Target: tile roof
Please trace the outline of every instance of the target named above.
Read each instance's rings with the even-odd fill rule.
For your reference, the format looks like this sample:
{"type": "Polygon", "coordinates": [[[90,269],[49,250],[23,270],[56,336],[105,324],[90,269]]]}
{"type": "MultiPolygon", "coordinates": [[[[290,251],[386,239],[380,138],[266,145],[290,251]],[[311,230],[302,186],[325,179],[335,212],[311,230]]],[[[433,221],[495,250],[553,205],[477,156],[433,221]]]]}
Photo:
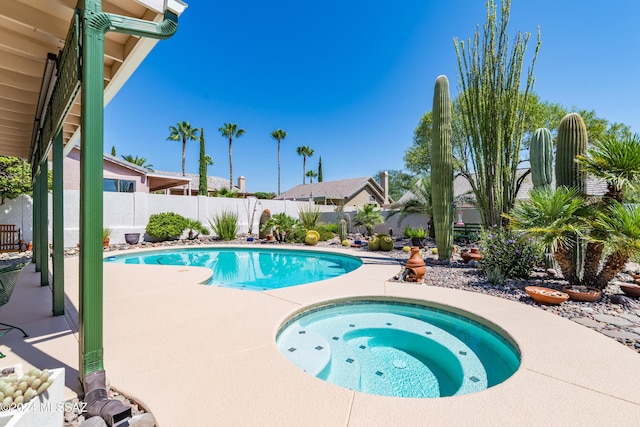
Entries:
{"type": "Polygon", "coordinates": [[[312,193],[313,197],[324,196],[329,199],[338,199],[351,198],[368,185],[372,187],[373,191],[382,199],[383,195],[383,189],[371,176],[362,177],[339,180],[318,182],[298,185],[282,193],[274,199],[280,200],[285,199],[308,199],[312,193]]]}

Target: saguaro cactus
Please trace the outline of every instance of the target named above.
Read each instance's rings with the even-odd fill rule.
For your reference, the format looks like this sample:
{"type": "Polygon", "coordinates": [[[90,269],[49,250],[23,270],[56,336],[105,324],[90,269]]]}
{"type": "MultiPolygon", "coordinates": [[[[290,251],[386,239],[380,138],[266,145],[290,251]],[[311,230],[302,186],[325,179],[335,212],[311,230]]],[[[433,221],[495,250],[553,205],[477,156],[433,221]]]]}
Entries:
{"type": "Polygon", "coordinates": [[[556,173],[556,186],[575,187],[584,195],[586,192],[586,175],[575,160],[577,155],[584,155],[587,145],[588,139],[586,127],[582,118],[578,113],[569,113],[561,121],[558,130],[557,140],[556,163],[555,169],[556,173]]]}
{"type": "Polygon", "coordinates": [[[433,217],[439,260],[449,260],[452,251],[453,239],[453,158],[451,137],[452,133],[452,112],[448,80],[446,76],[442,75],[437,77],[434,92],[432,114],[432,172],[431,176],[433,208],[433,217]]]}
{"type": "MultiPolygon", "coordinates": [[[[586,127],[582,118],[578,113],[570,113],[561,120],[558,130],[556,154],[556,187],[564,186],[577,188],[582,195],[586,195],[586,175],[579,165],[575,160],[577,155],[585,155],[588,139],[586,127]]],[[[583,275],[586,243],[576,235],[571,244],[570,254],[573,269],[567,273],[569,277],[564,278],[572,284],[579,283],[583,275]]]]}
{"type": "Polygon", "coordinates": [[[530,153],[531,175],[534,188],[550,187],[552,179],[553,155],[553,146],[551,132],[545,128],[539,128],[534,132],[530,148],[530,153]]]}

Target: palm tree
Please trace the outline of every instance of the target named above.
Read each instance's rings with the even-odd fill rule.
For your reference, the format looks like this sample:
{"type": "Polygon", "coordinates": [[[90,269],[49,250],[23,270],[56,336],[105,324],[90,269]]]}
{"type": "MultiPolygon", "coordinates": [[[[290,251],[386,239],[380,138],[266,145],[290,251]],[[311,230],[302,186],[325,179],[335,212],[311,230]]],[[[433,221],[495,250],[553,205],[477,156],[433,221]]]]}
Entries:
{"type": "Polygon", "coordinates": [[[428,218],[427,228],[428,228],[430,237],[435,237],[435,232],[432,219],[433,215],[432,195],[431,186],[431,180],[429,175],[425,175],[416,182],[412,188],[411,192],[412,196],[408,200],[391,205],[390,209],[396,209],[389,216],[389,218],[399,213],[398,225],[401,225],[403,221],[408,215],[415,214],[428,218]]]}
{"type": "Polygon", "coordinates": [[[297,154],[303,156],[303,184],[307,183],[306,182],[306,158],[312,156],[314,152],[314,150],[308,146],[301,146],[297,147],[297,154]]]}
{"type": "Polygon", "coordinates": [[[372,230],[375,225],[383,223],[384,219],[381,214],[380,210],[376,210],[375,205],[365,205],[361,208],[357,208],[357,212],[354,216],[354,224],[357,226],[363,225],[366,227],[367,233],[370,237],[372,234],[372,230]]]}
{"type": "Polygon", "coordinates": [[[167,140],[176,141],[182,141],[182,175],[185,176],[185,160],[186,144],[187,140],[192,140],[194,141],[199,140],[197,134],[200,129],[192,127],[190,123],[186,121],[181,121],[183,122],[178,122],[176,126],[169,126],[170,134],[167,138],[167,140]]]}
{"type": "Polygon", "coordinates": [[[579,284],[580,280],[577,273],[577,266],[573,265],[571,254],[571,249],[575,242],[575,238],[585,236],[588,232],[589,228],[584,218],[589,216],[585,200],[579,194],[576,188],[561,187],[554,190],[546,187],[530,190],[529,199],[517,204],[510,215],[504,215],[513,229],[522,231],[530,237],[539,238],[544,246],[551,249],[564,277],[570,284],[575,285],[579,284]]]}
{"type": "Polygon", "coordinates": [[[314,170],[310,170],[306,172],[306,176],[310,178],[310,183],[313,183],[313,178],[318,176],[318,175],[314,170]]]}
{"type": "Polygon", "coordinates": [[[128,162],[144,168],[149,171],[153,172],[153,165],[151,164],[147,164],[147,162],[146,158],[137,156],[133,157],[132,155],[122,155],[121,157],[128,162]]]}
{"type": "Polygon", "coordinates": [[[230,173],[229,188],[231,191],[233,187],[232,162],[232,143],[233,137],[238,138],[245,134],[245,129],[239,129],[237,124],[228,123],[224,123],[223,126],[218,129],[220,131],[223,138],[229,138],[229,153],[230,173]]]}
{"type": "MultiPolygon", "coordinates": [[[[583,171],[607,182],[607,191],[603,196],[597,207],[601,211],[606,210],[613,201],[622,203],[626,188],[635,189],[640,183],[640,136],[636,134],[632,136],[614,137],[592,142],[591,146],[583,156],[577,156],[577,160],[583,171]]],[[[584,281],[596,283],[601,260],[608,234],[603,227],[594,227],[590,241],[587,244],[584,268],[584,281]]]]}
{"type": "Polygon", "coordinates": [[[281,177],[280,170],[280,144],[281,140],[285,139],[287,135],[287,132],[286,132],[281,129],[276,129],[278,130],[274,130],[271,134],[272,138],[276,139],[278,144],[277,148],[278,150],[278,195],[281,193],[280,188],[280,175],[281,177]]]}

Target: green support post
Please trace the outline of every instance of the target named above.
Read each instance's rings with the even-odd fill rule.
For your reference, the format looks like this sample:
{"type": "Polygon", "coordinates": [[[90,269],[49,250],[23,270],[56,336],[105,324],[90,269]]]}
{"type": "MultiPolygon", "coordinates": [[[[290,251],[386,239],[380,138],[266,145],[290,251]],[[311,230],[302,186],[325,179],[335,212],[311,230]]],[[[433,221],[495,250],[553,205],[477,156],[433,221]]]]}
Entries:
{"type": "Polygon", "coordinates": [[[39,252],[40,254],[39,245],[40,204],[40,183],[39,176],[37,173],[33,179],[33,197],[32,203],[33,209],[32,232],[33,245],[32,252],[32,257],[34,261],[36,272],[40,272],[40,261],[39,252]]]}
{"type": "Polygon", "coordinates": [[[63,209],[64,205],[63,188],[63,135],[60,131],[55,137],[53,141],[53,222],[52,230],[53,250],[53,288],[52,311],[54,316],[64,315],[64,228],[63,209]]]}
{"type": "Polygon", "coordinates": [[[39,187],[40,198],[39,203],[40,209],[39,223],[38,227],[39,231],[39,247],[38,256],[40,260],[40,282],[41,286],[49,286],[49,252],[48,247],[49,243],[48,236],[48,162],[45,155],[45,159],[40,166],[40,172],[38,176],[40,182],[39,187]]]}
{"type": "Polygon", "coordinates": [[[81,30],[83,66],[82,71],[81,106],[82,104],[80,180],[80,283],[79,336],[82,355],[80,362],[80,374],[82,379],[89,373],[103,369],[103,255],[102,238],[103,216],[103,128],[104,124],[103,109],[103,100],[104,32],[94,26],[93,17],[101,15],[101,5],[99,1],[85,0],[85,10],[81,12],[81,30]]]}
{"type": "Polygon", "coordinates": [[[104,36],[107,31],[161,39],[167,38],[174,34],[177,29],[177,14],[166,10],[164,22],[156,23],[102,12],[101,0],[80,0],[77,7],[80,13],[80,36],[82,41],[81,134],[80,189],[80,299],[79,322],[80,360],[79,374],[83,383],[86,375],[93,372],[103,370],[103,256],[102,239],[103,217],[103,161],[104,117],[103,113],[104,99],[104,36]]]}

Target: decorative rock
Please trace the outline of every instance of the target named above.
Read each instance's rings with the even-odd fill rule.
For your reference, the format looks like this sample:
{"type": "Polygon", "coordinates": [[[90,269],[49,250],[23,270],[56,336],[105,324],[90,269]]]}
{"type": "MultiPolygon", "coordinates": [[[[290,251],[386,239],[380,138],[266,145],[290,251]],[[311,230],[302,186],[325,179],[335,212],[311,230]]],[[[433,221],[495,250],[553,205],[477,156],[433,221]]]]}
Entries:
{"type": "Polygon", "coordinates": [[[640,325],[640,316],[634,315],[636,314],[631,314],[623,312],[623,313],[620,314],[620,317],[622,317],[634,323],[639,323],[640,325]]]}
{"type": "Polygon", "coordinates": [[[546,270],[547,275],[554,277],[558,276],[557,270],[550,268],[546,270]]]}
{"type": "Polygon", "coordinates": [[[148,413],[144,413],[133,417],[127,422],[130,427],[154,427],[156,424],[155,419],[152,415],[148,413]]]}
{"type": "Polygon", "coordinates": [[[594,315],[594,319],[599,320],[597,321],[608,323],[617,326],[628,326],[632,325],[632,323],[625,319],[616,316],[604,314],[596,314],[598,315],[594,315]]]}
{"type": "Polygon", "coordinates": [[[638,340],[640,339],[640,335],[630,332],[618,330],[601,330],[601,333],[615,339],[634,340],[638,340]]]}
{"type": "Polygon", "coordinates": [[[597,329],[602,329],[603,325],[597,321],[590,318],[585,317],[582,317],[578,318],[571,318],[571,320],[584,326],[597,329]]]}
{"type": "Polygon", "coordinates": [[[106,422],[102,418],[98,416],[94,416],[94,417],[89,418],[84,421],[80,423],[78,427],[108,427],[106,422]]]}

